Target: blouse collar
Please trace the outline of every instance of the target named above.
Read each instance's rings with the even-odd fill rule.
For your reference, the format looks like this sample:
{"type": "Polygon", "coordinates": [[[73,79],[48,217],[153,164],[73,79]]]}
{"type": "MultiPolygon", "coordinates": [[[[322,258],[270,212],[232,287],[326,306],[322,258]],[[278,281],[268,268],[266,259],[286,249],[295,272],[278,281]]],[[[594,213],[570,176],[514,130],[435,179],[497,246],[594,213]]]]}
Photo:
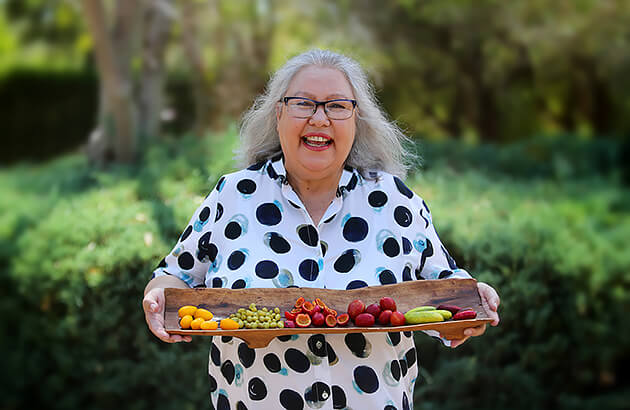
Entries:
{"type": "MultiPolygon", "coordinates": [[[[265,165],[267,174],[271,179],[276,180],[282,184],[289,184],[286,175],[286,170],[284,166],[284,158],[282,153],[270,159],[269,159],[265,165]]],[[[359,174],[355,169],[349,166],[345,166],[342,172],[337,189],[336,196],[339,197],[353,190],[359,181],[359,174]]]]}

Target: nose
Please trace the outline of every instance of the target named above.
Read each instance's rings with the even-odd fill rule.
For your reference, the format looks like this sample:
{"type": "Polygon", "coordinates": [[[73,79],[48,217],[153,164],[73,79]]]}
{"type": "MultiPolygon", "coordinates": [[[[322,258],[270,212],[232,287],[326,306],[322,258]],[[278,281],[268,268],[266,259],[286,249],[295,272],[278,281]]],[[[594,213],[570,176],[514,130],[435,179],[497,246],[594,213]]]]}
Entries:
{"type": "Polygon", "coordinates": [[[325,112],[323,105],[317,107],[315,112],[309,119],[309,123],[316,126],[326,126],[330,124],[330,120],[325,112]]]}

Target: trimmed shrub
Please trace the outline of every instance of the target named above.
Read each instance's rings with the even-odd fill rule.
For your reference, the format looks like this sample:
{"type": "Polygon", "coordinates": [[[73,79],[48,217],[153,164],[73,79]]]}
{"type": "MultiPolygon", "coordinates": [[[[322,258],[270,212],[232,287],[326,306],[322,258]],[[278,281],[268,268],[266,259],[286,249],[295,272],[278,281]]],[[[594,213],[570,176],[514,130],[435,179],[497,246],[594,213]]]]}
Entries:
{"type": "MultiPolygon", "coordinates": [[[[140,304],[142,291],[155,265],[169,251],[194,210],[222,173],[232,171],[231,152],[236,145],[236,129],[200,140],[188,136],[150,147],[139,166],[93,171],[80,156],[67,156],[39,166],[16,166],[0,171],[0,305],[2,313],[0,347],[5,359],[0,384],[3,409],[47,408],[52,409],[195,409],[208,407],[207,369],[209,338],[195,338],[191,344],[168,345],[158,341],[147,330],[140,304]]],[[[630,230],[630,194],[620,186],[614,170],[597,176],[543,176],[530,180],[499,167],[482,172],[450,167],[425,154],[428,171],[411,176],[407,183],[429,203],[440,236],[456,261],[479,279],[496,287],[502,297],[500,326],[452,351],[424,334],[417,334],[420,370],[415,397],[416,409],[511,408],[620,408],[627,403],[630,330],[625,317],[629,304],[630,254],[626,251],[630,230]]],[[[457,154],[458,164],[473,163],[478,154],[457,154]]],[[[443,145],[424,152],[447,152],[443,145]]],[[[517,158],[526,157],[510,146],[517,158]]],[[[533,160],[528,167],[535,169],[539,163],[533,160]]]]}

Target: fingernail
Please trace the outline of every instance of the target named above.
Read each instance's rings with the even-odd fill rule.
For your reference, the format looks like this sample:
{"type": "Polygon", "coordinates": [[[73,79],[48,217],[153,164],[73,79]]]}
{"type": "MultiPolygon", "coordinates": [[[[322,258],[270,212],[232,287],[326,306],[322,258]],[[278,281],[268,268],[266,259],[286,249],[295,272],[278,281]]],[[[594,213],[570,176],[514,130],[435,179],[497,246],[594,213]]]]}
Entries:
{"type": "Polygon", "coordinates": [[[465,335],[469,336],[473,333],[472,332],[471,330],[465,330],[465,335]]]}

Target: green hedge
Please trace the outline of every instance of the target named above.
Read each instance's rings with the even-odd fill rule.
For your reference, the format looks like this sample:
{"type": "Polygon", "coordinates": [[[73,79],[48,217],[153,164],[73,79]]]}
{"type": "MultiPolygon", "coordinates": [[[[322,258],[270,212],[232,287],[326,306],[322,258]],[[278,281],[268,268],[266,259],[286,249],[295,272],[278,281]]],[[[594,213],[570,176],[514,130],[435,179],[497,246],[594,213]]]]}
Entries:
{"type": "MultiPolygon", "coordinates": [[[[1,323],[0,351],[4,356],[0,393],[2,409],[114,409],[191,409],[208,408],[207,374],[208,339],[197,339],[191,344],[166,345],[156,340],[146,329],[140,303],[142,291],[154,266],[171,247],[196,206],[222,173],[232,170],[231,152],[235,145],[235,129],[201,141],[188,137],[151,148],[139,166],[115,168],[107,172],[92,170],[80,156],[67,156],[39,166],[16,166],[0,171],[0,305],[5,319],[1,323]]],[[[509,408],[623,408],[630,397],[626,368],[630,362],[630,329],[628,325],[630,253],[626,252],[630,229],[630,194],[621,187],[614,172],[592,177],[539,178],[533,181],[503,175],[499,170],[480,172],[450,167],[425,154],[427,171],[413,175],[408,183],[427,200],[442,238],[458,263],[497,288],[502,297],[500,326],[452,351],[423,335],[417,335],[422,380],[417,383],[415,403],[418,409],[509,408]]],[[[473,163],[476,154],[456,153],[463,162],[473,163]]],[[[445,151],[445,146],[425,148],[425,153],[445,151]]],[[[519,160],[525,155],[508,146],[519,160]]],[[[541,165],[532,159],[531,168],[541,165]]]]}
{"type": "MultiPolygon", "coordinates": [[[[96,123],[98,98],[98,80],[94,72],[88,71],[53,71],[41,69],[17,69],[0,76],[0,120],[3,144],[0,150],[0,164],[16,163],[22,160],[41,161],[75,150],[86,142],[96,123]]],[[[175,119],[163,124],[165,132],[178,134],[190,128],[194,120],[194,107],[189,80],[181,76],[171,75],[167,82],[166,99],[167,105],[175,110],[175,119]]]]}

